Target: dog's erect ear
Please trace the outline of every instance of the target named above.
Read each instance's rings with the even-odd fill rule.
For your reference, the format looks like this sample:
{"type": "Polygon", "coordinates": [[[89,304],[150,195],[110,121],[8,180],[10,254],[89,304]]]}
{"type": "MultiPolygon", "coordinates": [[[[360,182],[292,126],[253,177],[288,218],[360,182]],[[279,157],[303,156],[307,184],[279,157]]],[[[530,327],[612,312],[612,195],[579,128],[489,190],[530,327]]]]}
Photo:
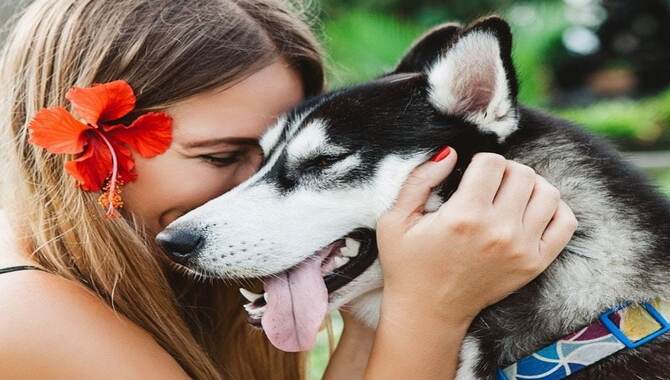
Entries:
{"type": "Polygon", "coordinates": [[[461,117],[477,126],[482,131],[496,134],[500,143],[517,128],[517,82],[511,55],[512,37],[509,25],[499,17],[489,17],[475,23],[461,33],[459,37],[445,53],[427,70],[430,101],[440,112],[461,117]]]}
{"type": "Polygon", "coordinates": [[[455,23],[447,23],[436,26],[416,39],[395,69],[392,73],[402,73],[423,72],[443,54],[452,44],[456,40],[458,35],[461,30],[461,26],[455,23]]]}

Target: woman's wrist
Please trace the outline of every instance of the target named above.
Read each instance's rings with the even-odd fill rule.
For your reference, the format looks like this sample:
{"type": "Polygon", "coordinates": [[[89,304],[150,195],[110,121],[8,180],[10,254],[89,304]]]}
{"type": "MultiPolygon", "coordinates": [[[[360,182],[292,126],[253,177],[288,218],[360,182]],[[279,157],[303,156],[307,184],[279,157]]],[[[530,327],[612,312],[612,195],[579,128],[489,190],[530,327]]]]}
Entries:
{"type": "Polygon", "coordinates": [[[427,292],[413,291],[409,295],[407,291],[402,291],[385,290],[381,308],[382,308],[381,318],[390,318],[399,321],[410,326],[422,327],[428,324],[435,324],[452,329],[460,329],[467,328],[479,311],[474,309],[473,305],[464,305],[459,302],[443,302],[449,297],[438,297],[435,299],[429,296],[421,296],[427,292]],[[442,303],[438,306],[436,302],[442,303]]]}

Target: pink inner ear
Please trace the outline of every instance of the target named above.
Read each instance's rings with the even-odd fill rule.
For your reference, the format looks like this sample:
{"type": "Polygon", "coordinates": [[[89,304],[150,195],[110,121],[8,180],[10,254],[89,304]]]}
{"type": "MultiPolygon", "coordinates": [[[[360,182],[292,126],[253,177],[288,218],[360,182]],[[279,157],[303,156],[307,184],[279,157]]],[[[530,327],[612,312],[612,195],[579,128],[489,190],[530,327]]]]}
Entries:
{"type": "Polygon", "coordinates": [[[500,57],[500,47],[497,39],[494,35],[484,32],[472,32],[464,36],[433,66],[428,74],[431,87],[431,100],[438,108],[447,113],[466,117],[478,113],[484,113],[496,99],[496,91],[504,90],[504,86],[500,86],[498,75],[502,68],[502,61],[500,57]]]}
{"type": "Polygon", "coordinates": [[[510,87],[501,56],[500,42],[495,35],[486,31],[476,30],[463,35],[428,71],[429,93],[429,101],[442,113],[460,117],[477,126],[480,131],[497,135],[499,142],[503,140],[518,128],[518,122],[515,111],[515,103],[510,94],[510,87]]]}
{"type": "Polygon", "coordinates": [[[484,112],[492,101],[494,92],[496,85],[496,69],[494,61],[481,60],[480,62],[471,62],[471,65],[461,67],[459,74],[455,77],[456,83],[454,83],[454,94],[456,101],[454,112],[461,114],[484,112]]]}

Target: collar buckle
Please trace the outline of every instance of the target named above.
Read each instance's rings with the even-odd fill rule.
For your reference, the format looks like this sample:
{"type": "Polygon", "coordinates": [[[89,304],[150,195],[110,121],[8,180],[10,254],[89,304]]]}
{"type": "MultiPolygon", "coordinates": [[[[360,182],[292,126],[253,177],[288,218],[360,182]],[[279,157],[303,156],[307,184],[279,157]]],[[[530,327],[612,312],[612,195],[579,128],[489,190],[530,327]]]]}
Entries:
{"type": "Polygon", "coordinates": [[[630,349],[639,347],[670,331],[670,322],[650,303],[644,303],[643,306],[647,313],[660,325],[659,329],[638,340],[632,340],[624,334],[620,327],[615,324],[611,317],[615,313],[630,306],[630,303],[614,307],[601,315],[599,319],[603,325],[605,327],[622,343],[630,349]]]}

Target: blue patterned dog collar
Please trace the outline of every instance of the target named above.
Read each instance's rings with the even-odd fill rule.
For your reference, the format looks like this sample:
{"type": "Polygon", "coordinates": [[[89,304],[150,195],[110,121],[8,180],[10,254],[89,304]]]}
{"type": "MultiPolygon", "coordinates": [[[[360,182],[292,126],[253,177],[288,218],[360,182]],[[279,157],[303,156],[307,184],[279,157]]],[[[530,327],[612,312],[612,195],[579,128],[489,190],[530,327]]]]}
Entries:
{"type": "Polygon", "coordinates": [[[497,371],[497,380],[560,380],[579,371],[624,349],[633,349],[649,342],[670,331],[670,301],[656,301],[642,305],[636,304],[629,304],[616,307],[603,314],[592,324],[551,344],[511,365],[497,371]]]}

